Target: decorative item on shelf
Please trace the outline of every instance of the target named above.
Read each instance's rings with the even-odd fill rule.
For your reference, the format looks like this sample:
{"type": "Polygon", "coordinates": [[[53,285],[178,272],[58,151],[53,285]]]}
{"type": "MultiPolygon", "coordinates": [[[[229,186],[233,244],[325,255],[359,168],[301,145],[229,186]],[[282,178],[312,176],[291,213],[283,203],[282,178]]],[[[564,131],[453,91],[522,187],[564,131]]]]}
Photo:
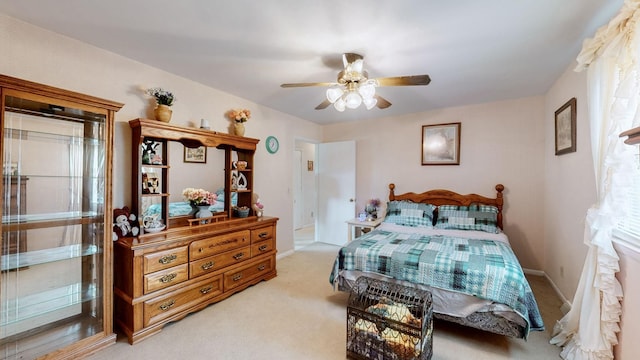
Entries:
{"type": "Polygon", "coordinates": [[[252,197],[252,201],[253,205],[252,205],[254,212],[257,217],[262,217],[263,215],[263,210],[264,206],[261,202],[258,194],[253,192],[252,197]]]}
{"type": "Polygon", "coordinates": [[[234,212],[236,216],[240,218],[244,218],[248,217],[250,209],[246,206],[241,206],[239,207],[234,207],[234,212]]]}
{"type": "Polygon", "coordinates": [[[240,170],[245,170],[247,165],[247,161],[237,161],[236,164],[237,169],[240,170]]]}
{"type": "Polygon", "coordinates": [[[209,130],[210,128],[210,126],[207,120],[203,119],[201,119],[201,121],[200,128],[202,129],[209,130]]]}
{"type": "Polygon", "coordinates": [[[162,157],[157,154],[156,151],[160,143],[149,139],[144,139],[142,145],[142,152],[143,150],[142,159],[142,164],[162,164],[162,157]]]}
{"type": "Polygon", "coordinates": [[[248,121],[251,116],[250,110],[244,109],[238,110],[234,109],[228,111],[226,115],[233,122],[234,130],[235,135],[244,136],[245,131],[244,122],[248,121]]]}
{"type": "Polygon", "coordinates": [[[366,220],[367,221],[372,221],[376,219],[377,219],[377,212],[378,208],[380,205],[380,200],[376,198],[374,199],[370,199],[365,206],[366,220]]]}
{"type": "Polygon", "coordinates": [[[156,233],[161,231],[164,230],[166,226],[159,217],[161,215],[157,214],[146,216],[145,215],[142,222],[142,226],[144,230],[144,232],[149,233],[156,233]]]}
{"type": "Polygon", "coordinates": [[[171,120],[172,112],[171,108],[170,108],[177,99],[174,94],[161,88],[150,88],[146,90],[147,94],[154,97],[156,102],[157,106],[154,111],[155,119],[164,122],[168,122],[171,120]]]}
{"type": "Polygon", "coordinates": [[[194,216],[194,218],[205,218],[213,216],[212,212],[209,209],[210,206],[215,204],[217,199],[217,194],[201,189],[189,188],[185,188],[182,193],[185,200],[189,202],[190,206],[192,207],[192,211],[188,214],[194,216]]]}

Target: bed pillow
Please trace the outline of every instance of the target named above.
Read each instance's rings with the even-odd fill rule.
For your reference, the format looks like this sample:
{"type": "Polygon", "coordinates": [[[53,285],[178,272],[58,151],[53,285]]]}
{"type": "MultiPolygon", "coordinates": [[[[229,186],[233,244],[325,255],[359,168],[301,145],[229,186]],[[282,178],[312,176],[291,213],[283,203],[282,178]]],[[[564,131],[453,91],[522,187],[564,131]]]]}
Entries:
{"type": "Polygon", "coordinates": [[[493,233],[498,233],[497,218],[498,211],[497,207],[489,205],[473,205],[467,206],[445,205],[438,206],[438,216],[436,221],[435,228],[441,229],[475,230],[493,233]]]}
{"type": "Polygon", "coordinates": [[[433,228],[433,212],[436,207],[430,204],[416,203],[409,201],[391,201],[387,203],[387,210],[384,222],[405,226],[424,227],[433,228]]]}

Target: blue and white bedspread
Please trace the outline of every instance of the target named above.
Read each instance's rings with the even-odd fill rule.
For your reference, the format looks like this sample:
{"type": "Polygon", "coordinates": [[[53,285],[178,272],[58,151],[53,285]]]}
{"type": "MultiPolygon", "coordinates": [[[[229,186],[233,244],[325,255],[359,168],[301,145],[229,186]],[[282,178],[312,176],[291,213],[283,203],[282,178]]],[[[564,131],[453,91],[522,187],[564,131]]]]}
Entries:
{"type": "Polygon", "coordinates": [[[481,239],[472,239],[452,236],[388,231],[379,228],[368,233],[340,249],[330,276],[330,282],[335,285],[341,270],[352,270],[377,273],[397,279],[462,293],[507,305],[527,321],[527,333],[531,330],[544,331],[544,325],[534,296],[515,255],[507,243],[500,241],[481,239]]]}

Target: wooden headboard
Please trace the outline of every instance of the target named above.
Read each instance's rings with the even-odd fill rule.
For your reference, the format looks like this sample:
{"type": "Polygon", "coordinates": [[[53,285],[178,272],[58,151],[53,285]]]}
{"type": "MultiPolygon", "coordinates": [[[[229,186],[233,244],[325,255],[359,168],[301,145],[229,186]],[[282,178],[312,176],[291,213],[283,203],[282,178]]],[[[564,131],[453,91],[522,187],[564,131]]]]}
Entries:
{"type": "Polygon", "coordinates": [[[492,205],[498,207],[497,224],[500,229],[503,229],[502,215],[503,201],[504,203],[503,194],[504,187],[501,183],[494,186],[497,193],[495,198],[489,198],[481,195],[473,194],[462,195],[448,190],[439,189],[427,191],[419,194],[411,192],[396,195],[394,192],[395,184],[391,183],[389,186],[389,201],[399,200],[408,200],[413,202],[426,203],[432,204],[437,206],[442,205],[451,205],[468,206],[472,204],[477,204],[492,205]]]}

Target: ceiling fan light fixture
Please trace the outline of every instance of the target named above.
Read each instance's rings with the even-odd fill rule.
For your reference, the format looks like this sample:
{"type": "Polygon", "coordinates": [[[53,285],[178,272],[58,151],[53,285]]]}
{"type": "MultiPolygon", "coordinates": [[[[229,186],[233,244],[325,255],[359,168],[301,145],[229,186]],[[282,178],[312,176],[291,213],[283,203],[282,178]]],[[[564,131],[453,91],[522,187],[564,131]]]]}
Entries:
{"type": "Polygon", "coordinates": [[[364,99],[368,99],[372,98],[375,94],[375,86],[367,80],[366,82],[359,86],[358,91],[362,97],[364,99]]]}
{"type": "Polygon", "coordinates": [[[362,98],[357,92],[353,91],[349,91],[344,97],[344,101],[347,108],[351,109],[355,109],[360,106],[362,102],[362,98]]]}
{"type": "Polygon", "coordinates": [[[345,110],[346,106],[345,101],[341,98],[340,98],[333,103],[334,107],[337,111],[342,112],[345,110]]]}
{"type": "Polygon", "coordinates": [[[327,100],[332,103],[334,103],[343,95],[344,91],[341,87],[337,86],[334,86],[327,89],[326,94],[327,100]]]}
{"type": "Polygon", "coordinates": [[[363,102],[366,107],[367,110],[370,110],[377,105],[377,99],[374,97],[370,97],[372,98],[367,98],[363,99],[363,102]]]}

